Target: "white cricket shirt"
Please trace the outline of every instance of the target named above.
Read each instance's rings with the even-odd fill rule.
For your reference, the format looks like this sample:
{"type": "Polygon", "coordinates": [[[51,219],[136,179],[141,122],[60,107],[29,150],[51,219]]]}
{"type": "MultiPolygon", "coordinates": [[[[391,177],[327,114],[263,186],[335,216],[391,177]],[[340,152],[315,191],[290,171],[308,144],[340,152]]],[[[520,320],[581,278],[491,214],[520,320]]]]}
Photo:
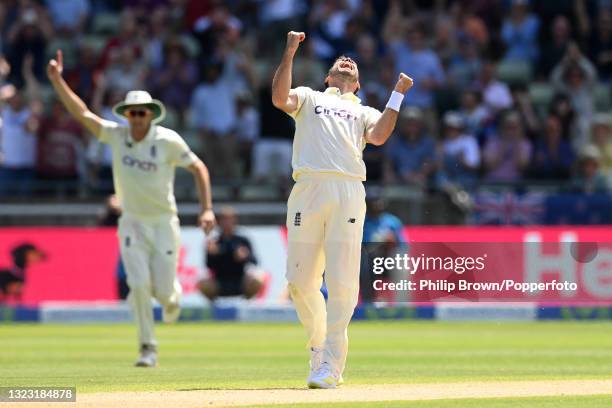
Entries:
{"type": "Polygon", "coordinates": [[[175,166],[188,167],[198,159],[185,142],[176,132],[160,126],[152,125],[144,139],[137,142],[132,139],[128,127],[106,120],[99,136],[100,141],[110,144],[112,151],[112,165],[115,190],[124,213],[137,218],[152,219],[167,215],[175,215],[177,211],[173,188],[174,184],[175,166]]]}
{"type": "Polygon", "coordinates": [[[366,168],[362,158],[362,153],[366,144],[365,135],[376,123],[382,114],[379,110],[359,104],[361,100],[352,93],[341,94],[338,88],[330,87],[324,92],[315,91],[307,87],[298,87],[292,90],[298,96],[298,108],[289,115],[294,118],[296,127],[293,145],[292,167],[294,181],[303,173],[312,172],[336,173],[362,180],[366,180],[366,168]]]}

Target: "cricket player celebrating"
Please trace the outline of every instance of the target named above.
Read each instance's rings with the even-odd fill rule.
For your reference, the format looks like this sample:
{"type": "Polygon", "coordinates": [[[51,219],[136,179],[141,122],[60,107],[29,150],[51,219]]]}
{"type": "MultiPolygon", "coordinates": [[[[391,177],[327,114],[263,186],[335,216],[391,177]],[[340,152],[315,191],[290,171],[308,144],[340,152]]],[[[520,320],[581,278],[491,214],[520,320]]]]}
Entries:
{"type": "Polygon", "coordinates": [[[292,59],[306,34],[292,31],[288,33],[286,48],[272,83],[272,103],[294,118],[296,126],[292,163],[295,184],[289,198],[287,219],[288,239],[287,279],[290,293],[300,319],[307,331],[311,353],[310,370],[307,383],[310,388],[335,388],[342,380],[348,348],[347,328],[358,299],[362,231],[365,213],[365,191],[362,183],[366,178],[366,169],[361,155],[366,143],[383,145],[393,131],[404,94],[412,87],[412,79],[401,73],[383,113],[362,105],[355,93],[360,88],[357,63],[347,57],[339,57],[330,69],[325,81],[328,88],[322,93],[306,87],[292,88],[292,59]],[[329,295],[327,305],[321,292],[323,271],[329,295]]]}
{"type": "Polygon", "coordinates": [[[62,77],[62,53],[58,50],[56,59],[50,61],[47,68],[47,74],[56,92],[69,113],[101,141],[111,145],[113,156],[112,166],[115,190],[121,204],[122,210],[118,231],[122,259],[126,268],[128,285],[130,289],[129,299],[138,328],[140,347],[140,357],[135,366],[152,367],[157,365],[157,343],[155,338],[151,298],[155,297],[163,307],[163,321],[170,323],[176,321],[180,313],[179,303],[181,294],[181,287],[176,277],[180,240],[179,223],[173,189],[175,166],[185,167],[193,173],[198,189],[202,208],[198,222],[207,234],[214,226],[215,220],[211,202],[209,173],[204,163],[195,156],[181,137],[175,131],[156,125],[163,119],[165,110],[162,103],[154,99],[145,91],[129,91],[124,101],[116,105],[113,110],[117,116],[127,117],[128,127],[103,119],[92,113],[84,103],[70,88],[62,77]]]}

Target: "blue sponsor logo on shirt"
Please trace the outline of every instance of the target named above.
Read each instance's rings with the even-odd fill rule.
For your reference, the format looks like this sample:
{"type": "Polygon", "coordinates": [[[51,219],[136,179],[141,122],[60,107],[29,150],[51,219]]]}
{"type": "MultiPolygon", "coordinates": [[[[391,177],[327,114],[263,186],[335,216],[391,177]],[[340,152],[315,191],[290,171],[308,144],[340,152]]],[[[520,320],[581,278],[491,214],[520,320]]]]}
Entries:
{"type": "Polygon", "coordinates": [[[137,168],[143,171],[148,172],[157,172],[157,167],[156,163],[150,161],[146,161],[135,158],[128,155],[124,155],[122,159],[122,164],[128,167],[137,168]]]}

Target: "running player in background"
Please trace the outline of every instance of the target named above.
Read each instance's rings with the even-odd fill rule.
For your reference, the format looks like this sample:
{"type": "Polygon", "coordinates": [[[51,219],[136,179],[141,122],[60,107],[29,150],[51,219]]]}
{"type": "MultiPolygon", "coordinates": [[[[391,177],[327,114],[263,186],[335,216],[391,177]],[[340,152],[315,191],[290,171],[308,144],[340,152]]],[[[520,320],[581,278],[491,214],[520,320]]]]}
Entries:
{"type": "Polygon", "coordinates": [[[163,321],[170,324],[179,318],[181,287],[176,277],[180,239],[179,223],[173,188],[176,166],[185,167],[193,174],[198,188],[201,207],[198,223],[207,234],[214,227],[215,217],[212,208],[210,179],[207,167],[190,149],[181,137],[173,131],[156,124],[163,120],[165,112],[163,104],[153,98],[145,91],[129,91],[124,101],[112,108],[116,116],[128,118],[128,126],[105,120],[92,113],[84,103],[70,88],[62,77],[63,64],[61,51],[57,51],[57,58],[50,60],[47,69],[48,76],[57,94],[69,113],[102,142],[110,144],[113,158],[112,167],[115,190],[122,209],[118,230],[122,260],[126,269],[128,285],[130,289],[129,299],[138,327],[140,354],[135,366],[152,367],[157,365],[157,342],[154,335],[154,323],[151,298],[156,298],[163,307],[163,321]]]}
{"type": "Polygon", "coordinates": [[[360,88],[357,63],[347,57],[339,57],[330,69],[325,81],[328,88],[322,93],[306,87],[292,88],[292,62],[299,45],[305,38],[304,32],[288,32],[286,48],[272,83],[272,99],[274,106],[294,117],[296,128],[293,144],[293,177],[296,182],[288,201],[287,219],[288,237],[287,277],[290,294],[300,319],[308,333],[311,353],[310,372],[307,381],[309,388],[334,388],[341,383],[348,349],[347,328],[358,300],[361,245],[365,212],[365,191],[362,183],[366,178],[366,168],[361,155],[366,143],[382,146],[393,131],[404,94],[412,87],[412,79],[402,73],[383,113],[373,108],[361,105],[356,93],[360,88]],[[321,292],[323,271],[329,295],[327,305],[321,292]]]}

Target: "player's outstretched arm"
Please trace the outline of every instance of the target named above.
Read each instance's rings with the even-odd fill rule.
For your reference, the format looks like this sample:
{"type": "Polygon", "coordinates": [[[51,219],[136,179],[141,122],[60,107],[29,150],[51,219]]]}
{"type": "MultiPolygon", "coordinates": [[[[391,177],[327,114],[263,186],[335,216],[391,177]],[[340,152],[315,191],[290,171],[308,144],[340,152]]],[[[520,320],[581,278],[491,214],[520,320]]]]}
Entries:
{"type": "Polygon", "coordinates": [[[98,137],[105,121],[90,111],[83,101],[73,92],[62,77],[63,65],[62,51],[58,49],[56,59],[51,59],[48,64],[47,69],[47,74],[53,87],[63,104],[71,115],[97,137],[98,137]]]}
{"type": "Polygon", "coordinates": [[[201,207],[201,211],[198,220],[198,224],[204,231],[207,234],[211,232],[215,225],[215,216],[212,207],[212,199],[210,177],[208,169],[206,165],[201,160],[197,160],[195,163],[188,167],[188,169],[194,176],[198,191],[201,207]]]}
{"type": "Polygon", "coordinates": [[[298,107],[298,97],[291,92],[293,58],[300,44],[305,38],[305,33],[292,31],[287,34],[287,40],[286,47],[283,54],[281,62],[274,75],[272,86],[272,102],[275,107],[288,113],[294,112],[298,107]]]}
{"type": "Polygon", "coordinates": [[[400,73],[397,83],[383,113],[375,124],[366,134],[366,141],[378,146],[383,144],[387,141],[394,129],[403,97],[413,85],[413,79],[402,73],[400,73]]]}

